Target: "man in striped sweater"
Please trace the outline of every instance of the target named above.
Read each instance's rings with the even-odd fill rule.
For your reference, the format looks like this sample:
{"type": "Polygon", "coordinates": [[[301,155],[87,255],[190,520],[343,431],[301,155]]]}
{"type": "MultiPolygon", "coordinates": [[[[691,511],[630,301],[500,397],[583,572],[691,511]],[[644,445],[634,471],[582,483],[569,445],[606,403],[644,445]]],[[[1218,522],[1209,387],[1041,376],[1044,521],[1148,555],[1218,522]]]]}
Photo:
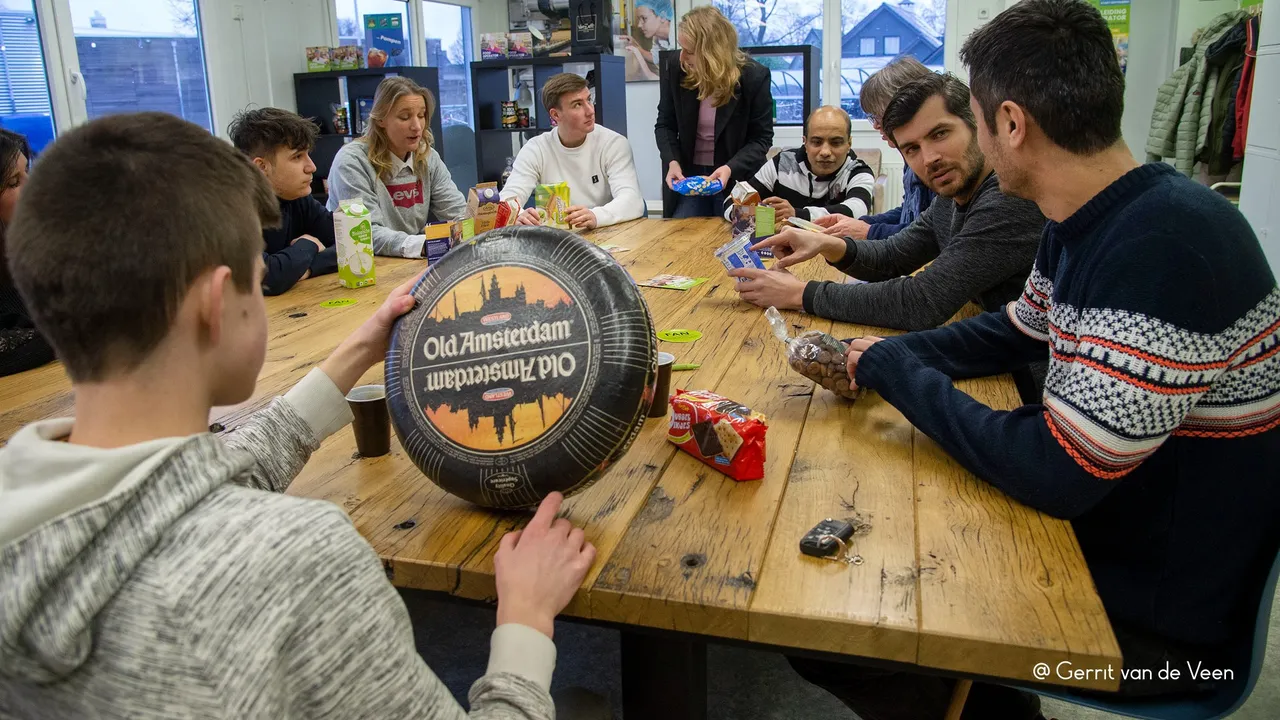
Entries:
{"type": "MultiPolygon", "coordinates": [[[[1121,138],[1124,80],[1107,26],[1096,8],[1080,0],[1023,0],[969,36],[960,54],[970,69],[972,99],[984,152],[996,168],[1004,191],[1034,200],[1049,220],[1025,292],[1005,309],[930,331],[889,339],[865,338],[852,344],[847,365],[855,384],[875,390],[974,474],[1030,507],[1071,521],[1129,668],[1158,670],[1168,663],[1182,672],[1178,679],[1120,680],[1122,694],[1158,695],[1206,690],[1187,665],[1249,673],[1229,650],[1250,639],[1263,581],[1280,547],[1280,485],[1274,481],[1280,461],[1280,292],[1257,239],[1243,216],[1227,200],[1162,163],[1139,165],[1121,138]],[[1007,412],[990,409],[952,386],[952,379],[997,374],[1048,351],[1051,360],[1042,402],[1007,412]]],[[[1036,715],[996,709],[980,717],[1024,718],[1036,715]]],[[[861,717],[893,717],[866,712],[850,697],[861,717]]],[[[1065,658],[1043,657],[1050,667],[1065,658]]]]}
{"type": "MultiPolygon", "coordinates": [[[[814,111],[804,122],[804,147],[780,152],[765,163],[749,182],[759,192],[763,203],[774,208],[776,219],[780,221],[795,216],[811,221],[832,214],[857,218],[870,213],[875,179],[871,168],[851,152],[851,118],[842,108],[825,106],[814,111]]],[[[731,198],[726,198],[724,216],[731,220],[733,204],[731,198]]]]}

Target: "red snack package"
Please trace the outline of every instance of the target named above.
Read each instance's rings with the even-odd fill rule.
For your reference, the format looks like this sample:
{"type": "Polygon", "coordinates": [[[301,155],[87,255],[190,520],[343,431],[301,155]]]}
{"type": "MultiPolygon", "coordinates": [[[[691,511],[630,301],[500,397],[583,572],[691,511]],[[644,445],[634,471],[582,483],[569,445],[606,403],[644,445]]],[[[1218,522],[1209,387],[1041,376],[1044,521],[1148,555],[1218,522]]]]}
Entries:
{"type": "Polygon", "coordinates": [[[494,228],[504,227],[514,223],[519,213],[519,209],[514,206],[514,201],[507,201],[498,203],[494,228]]]}
{"type": "Polygon", "coordinates": [[[669,440],[687,452],[737,481],[758,480],[764,477],[766,418],[744,406],[708,391],[680,391],[670,399],[669,440]]]}

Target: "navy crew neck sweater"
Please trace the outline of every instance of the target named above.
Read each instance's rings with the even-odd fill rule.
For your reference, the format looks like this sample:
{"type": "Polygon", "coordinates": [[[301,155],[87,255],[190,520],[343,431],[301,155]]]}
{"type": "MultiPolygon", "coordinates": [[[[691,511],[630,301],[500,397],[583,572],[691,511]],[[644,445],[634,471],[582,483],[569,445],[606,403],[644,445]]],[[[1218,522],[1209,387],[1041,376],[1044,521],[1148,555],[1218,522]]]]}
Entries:
{"type": "Polygon", "coordinates": [[[941,328],[878,342],[864,354],[856,370],[857,384],[876,390],[973,473],[1027,505],[1071,521],[1111,621],[1178,644],[1215,649],[1251,630],[1259,584],[1280,547],[1280,482],[1280,294],[1257,239],[1242,215],[1223,198],[1159,163],[1131,170],[1061,223],[1048,223],[1023,295],[1004,309],[941,328]],[[997,375],[1043,354],[1047,343],[1051,360],[1042,403],[996,412],[952,387],[951,378],[997,375]]]}
{"type": "Polygon", "coordinates": [[[282,218],[280,227],[263,229],[265,249],[264,258],[267,270],[263,285],[265,295],[279,295],[290,289],[309,271],[311,277],[337,271],[334,224],[331,213],[311,195],[293,200],[278,199],[282,218]],[[305,234],[313,235],[326,246],[322,252],[310,241],[293,243],[293,240],[305,234]]]}

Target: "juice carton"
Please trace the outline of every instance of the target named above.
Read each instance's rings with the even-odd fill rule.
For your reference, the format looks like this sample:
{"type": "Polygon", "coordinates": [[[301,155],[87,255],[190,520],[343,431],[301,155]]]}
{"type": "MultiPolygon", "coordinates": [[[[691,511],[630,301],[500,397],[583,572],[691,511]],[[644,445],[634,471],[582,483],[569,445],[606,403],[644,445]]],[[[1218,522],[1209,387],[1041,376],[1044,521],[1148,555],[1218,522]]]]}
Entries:
{"type": "Polygon", "coordinates": [[[347,288],[358,288],[376,284],[376,277],[369,209],[357,201],[344,201],[333,215],[337,248],[339,279],[342,285],[347,288]]]}

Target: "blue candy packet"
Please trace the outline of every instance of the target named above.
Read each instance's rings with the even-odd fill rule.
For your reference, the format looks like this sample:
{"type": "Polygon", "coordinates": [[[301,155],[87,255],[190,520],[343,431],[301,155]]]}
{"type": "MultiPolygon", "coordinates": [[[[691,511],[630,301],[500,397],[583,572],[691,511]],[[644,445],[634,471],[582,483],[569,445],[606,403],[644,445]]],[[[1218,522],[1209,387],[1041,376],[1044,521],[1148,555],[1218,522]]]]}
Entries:
{"type": "Polygon", "coordinates": [[[705,176],[696,176],[694,177],[687,177],[673,184],[673,189],[680,194],[688,196],[704,196],[715,195],[723,190],[723,184],[718,180],[713,180],[705,176]]]}

